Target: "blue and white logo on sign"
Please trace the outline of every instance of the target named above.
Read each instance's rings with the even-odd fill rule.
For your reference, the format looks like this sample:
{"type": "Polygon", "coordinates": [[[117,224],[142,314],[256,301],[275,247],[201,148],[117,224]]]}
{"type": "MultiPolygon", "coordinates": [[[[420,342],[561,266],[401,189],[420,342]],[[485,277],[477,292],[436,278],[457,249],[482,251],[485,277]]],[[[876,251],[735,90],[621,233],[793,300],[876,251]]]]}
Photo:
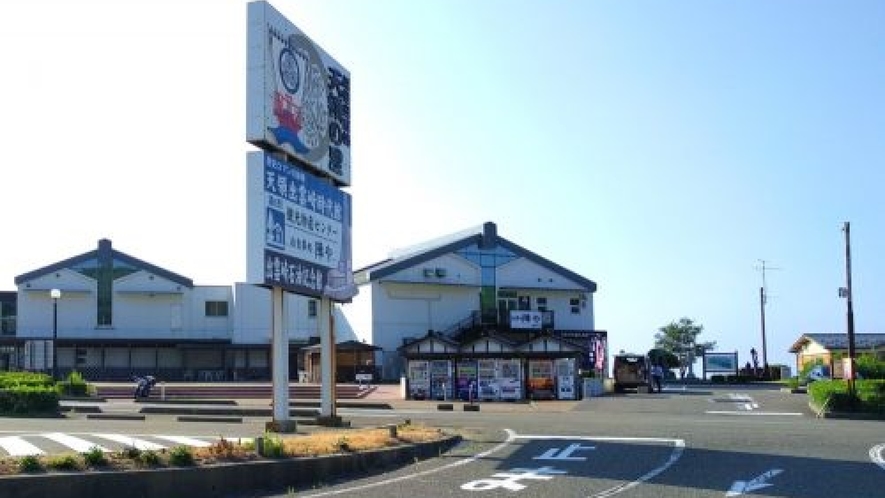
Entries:
{"type": "Polygon", "coordinates": [[[285,249],[285,216],[283,212],[275,209],[267,209],[266,224],[266,235],[267,245],[283,249],[285,249]]]}

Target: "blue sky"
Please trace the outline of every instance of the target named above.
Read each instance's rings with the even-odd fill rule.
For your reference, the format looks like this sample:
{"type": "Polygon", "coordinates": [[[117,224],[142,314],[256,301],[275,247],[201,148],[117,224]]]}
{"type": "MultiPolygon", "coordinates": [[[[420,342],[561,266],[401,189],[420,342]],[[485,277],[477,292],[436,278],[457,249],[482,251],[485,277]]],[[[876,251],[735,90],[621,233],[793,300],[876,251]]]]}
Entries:
{"type": "MultiPolygon", "coordinates": [[[[355,267],[377,262],[392,250],[494,220],[502,236],[597,282],[596,327],[609,331],[613,350],[646,351],[659,327],[685,316],[705,326],[701,337],[748,360],[750,347],[761,349],[759,305],[760,259],[768,266],[767,338],[769,362],[794,364],[786,349],[804,332],[845,332],[845,302],[836,296],[846,277],[842,222],[851,221],[855,320],[857,332],[885,332],[885,203],[881,199],[885,153],[885,3],[874,1],[507,1],[279,0],[271,3],[351,72],[355,267]]],[[[245,107],[245,2],[240,0],[56,1],[0,3],[0,110],[0,206],[4,228],[0,289],[14,289],[13,276],[95,248],[99,238],[110,238],[118,249],[194,279],[197,284],[227,284],[245,279],[245,107]]]]}

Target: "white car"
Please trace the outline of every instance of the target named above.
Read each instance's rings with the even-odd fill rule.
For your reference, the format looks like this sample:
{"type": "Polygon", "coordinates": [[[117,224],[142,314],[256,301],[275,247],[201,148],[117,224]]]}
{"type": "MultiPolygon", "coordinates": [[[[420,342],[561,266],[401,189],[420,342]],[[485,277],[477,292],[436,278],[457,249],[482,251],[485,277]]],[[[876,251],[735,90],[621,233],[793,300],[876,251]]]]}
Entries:
{"type": "Polygon", "coordinates": [[[818,380],[831,380],[832,376],[829,367],[824,365],[816,365],[808,372],[807,377],[807,382],[811,383],[818,380]]]}

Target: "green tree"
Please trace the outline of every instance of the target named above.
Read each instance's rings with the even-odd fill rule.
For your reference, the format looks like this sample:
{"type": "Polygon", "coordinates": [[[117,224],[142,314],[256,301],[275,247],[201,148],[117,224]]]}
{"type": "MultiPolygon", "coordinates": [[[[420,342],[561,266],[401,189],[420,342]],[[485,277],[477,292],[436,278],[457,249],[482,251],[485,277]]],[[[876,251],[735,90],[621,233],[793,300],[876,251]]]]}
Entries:
{"type": "Polygon", "coordinates": [[[716,347],[716,342],[698,342],[698,337],[703,331],[703,326],[684,316],[677,321],[661,327],[655,335],[655,348],[663,350],[673,354],[677,358],[680,377],[684,378],[687,371],[689,378],[693,376],[693,365],[697,357],[703,355],[705,351],[712,350],[716,347]]]}
{"type": "Polygon", "coordinates": [[[669,351],[658,348],[653,348],[646,354],[652,364],[660,364],[666,371],[674,368],[678,368],[680,364],[678,357],[669,351]]]}

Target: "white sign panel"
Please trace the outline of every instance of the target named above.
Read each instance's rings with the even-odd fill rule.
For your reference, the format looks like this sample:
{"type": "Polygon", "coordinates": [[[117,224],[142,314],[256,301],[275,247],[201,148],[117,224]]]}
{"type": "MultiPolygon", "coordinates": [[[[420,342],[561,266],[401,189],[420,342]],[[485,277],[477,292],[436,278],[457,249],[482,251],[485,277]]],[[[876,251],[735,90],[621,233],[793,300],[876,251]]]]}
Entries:
{"type": "Polygon", "coordinates": [[[351,182],[350,133],[350,74],[266,1],[248,3],[247,141],[262,148],[283,152],[314,169],[322,176],[330,176],[339,184],[348,186],[351,182]]]}
{"type": "Polygon", "coordinates": [[[351,223],[351,197],[327,181],[263,152],[250,152],[248,156],[247,227],[247,276],[249,283],[279,287],[292,292],[326,298],[345,302],[357,294],[352,272],[351,223]]]}
{"type": "Polygon", "coordinates": [[[542,329],[543,321],[543,316],[541,311],[524,311],[510,310],[510,322],[511,328],[518,329],[534,329],[538,330],[542,329]]]}

